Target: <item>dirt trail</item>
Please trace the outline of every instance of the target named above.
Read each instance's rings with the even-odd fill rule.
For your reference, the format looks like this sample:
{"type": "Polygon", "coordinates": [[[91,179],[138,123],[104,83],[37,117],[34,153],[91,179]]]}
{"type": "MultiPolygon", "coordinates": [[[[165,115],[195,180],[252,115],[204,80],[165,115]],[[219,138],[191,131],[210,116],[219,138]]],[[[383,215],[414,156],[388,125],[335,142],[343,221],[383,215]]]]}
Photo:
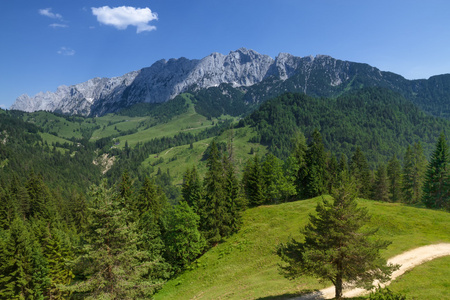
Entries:
{"type": "MultiPolygon", "coordinates": [[[[396,256],[388,260],[388,263],[397,264],[401,265],[400,269],[392,273],[391,280],[392,280],[403,274],[416,266],[439,257],[450,255],[450,243],[441,243],[439,244],[429,245],[413,249],[396,256]]],[[[335,296],[334,286],[329,287],[313,293],[295,298],[292,299],[296,300],[331,299],[335,296]]],[[[345,297],[355,297],[370,293],[366,289],[356,288],[353,289],[345,289],[343,295],[345,297]]],[[[391,282],[387,282],[384,286],[389,285],[391,282]]],[[[377,287],[378,283],[373,282],[377,287]]]]}

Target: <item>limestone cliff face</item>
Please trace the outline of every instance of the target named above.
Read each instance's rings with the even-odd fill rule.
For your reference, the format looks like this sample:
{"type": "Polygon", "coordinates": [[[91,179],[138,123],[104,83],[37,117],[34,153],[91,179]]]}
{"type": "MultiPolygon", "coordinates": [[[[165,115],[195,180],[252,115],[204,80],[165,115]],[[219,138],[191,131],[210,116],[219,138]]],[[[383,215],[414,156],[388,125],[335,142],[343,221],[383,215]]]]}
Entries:
{"type": "MultiPolygon", "coordinates": [[[[59,86],[55,92],[40,93],[32,97],[21,95],[10,108],[29,112],[43,110],[58,112],[67,114],[100,115],[116,111],[134,104],[143,102],[152,103],[159,103],[167,101],[184,92],[191,89],[197,90],[217,86],[224,83],[230,84],[234,87],[250,87],[268,78],[283,82],[292,78],[296,78],[292,85],[307,93],[310,88],[317,90],[319,85],[334,87],[347,82],[352,75],[352,63],[334,59],[328,56],[317,56],[297,57],[286,53],[282,53],[274,59],[251,50],[241,48],[226,55],[214,53],[200,60],[191,60],[184,58],[157,61],[152,66],[114,78],[95,78],[82,83],[70,86],[59,86]]],[[[374,77],[383,77],[378,69],[371,68],[374,77]]]]}

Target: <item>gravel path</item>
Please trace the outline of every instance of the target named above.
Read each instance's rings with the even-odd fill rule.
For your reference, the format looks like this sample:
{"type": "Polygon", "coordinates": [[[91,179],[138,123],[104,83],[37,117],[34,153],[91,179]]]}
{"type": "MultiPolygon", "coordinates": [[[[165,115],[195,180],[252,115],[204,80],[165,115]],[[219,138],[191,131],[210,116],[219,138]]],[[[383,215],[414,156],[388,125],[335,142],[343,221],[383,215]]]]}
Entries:
{"type": "MultiPolygon", "coordinates": [[[[439,257],[450,255],[450,243],[442,243],[438,244],[430,245],[413,249],[396,256],[388,260],[388,263],[397,264],[401,265],[400,269],[392,273],[391,280],[393,280],[416,266],[439,257]]],[[[334,298],[335,290],[334,286],[329,287],[313,293],[295,298],[292,299],[296,300],[328,299],[334,298]]],[[[352,289],[345,289],[343,295],[345,297],[355,297],[370,293],[371,292],[360,288],[356,288],[352,289]]],[[[378,286],[378,282],[374,282],[374,286],[378,286]]],[[[384,286],[389,285],[391,282],[387,282],[384,286]]]]}

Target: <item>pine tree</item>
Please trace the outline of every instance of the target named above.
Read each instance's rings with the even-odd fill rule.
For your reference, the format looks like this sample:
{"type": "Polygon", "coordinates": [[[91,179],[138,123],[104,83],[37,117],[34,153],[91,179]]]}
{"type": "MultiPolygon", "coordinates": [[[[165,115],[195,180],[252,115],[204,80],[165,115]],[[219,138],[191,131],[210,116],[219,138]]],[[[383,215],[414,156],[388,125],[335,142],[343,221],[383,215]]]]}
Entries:
{"type": "Polygon", "coordinates": [[[421,201],[423,196],[423,185],[425,177],[427,162],[421,144],[417,143],[412,147],[408,145],[404,160],[403,176],[402,187],[402,200],[406,203],[412,204],[417,203],[421,201]]]}
{"type": "Polygon", "coordinates": [[[336,158],[333,154],[329,153],[327,160],[327,171],[326,173],[327,177],[326,182],[327,180],[327,193],[331,193],[333,189],[337,187],[338,185],[339,166],[338,162],[336,158]]]}
{"type": "Polygon", "coordinates": [[[170,210],[167,216],[167,230],[164,236],[166,247],[166,254],[168,262],[170,262],[174,268],[176,273],[177,272],[181,271],[198,257],[199,257],[206,245],[206,243],[203,237],[198,230],[200,218],[184,200],[170,210]]]}
{"type": "Polygon", "coordinates": [[[64,243],[61,233],[54,229],[50,229],[46,238],[44,253],[47,260],[49,271],[48,275],[51,281],[51,284],[48,290],[49,299],[63,299],[69,295],[69,292],[63,291],[58,287],[61,285],[66,285],[70,284],[74,276],[71,269],[68,267],[68,263],[74,258],[70,246],[66,243],[64,243]]]}
{"type": "Polygon", "coordinates": [[[12,221],[17,215],[15,204],[13,201],[11,193],[6,189],[0,186],[0,228],[7,229],[9,228],[12,221]]]}
{"type": "Polygon", "coordinates": [[[286,201],[288,199],[292,196],[296,194],[295,187],[288,180],[285,176],[283,169],[283,162],[272,154],[270,152],[266,157],[261,167],[263,175],[265,191],[263,192],[266,196],[267,202],[272,203],[278,203],[282,201],[286,201]]]}
{"type": "Polygon", "coordinates": [[[422,200],[428,208],[450,208],[449,203],[450,193],[449,195],[450,188],[448,183],[450,155],[448,146],[444,134],[441,133],[437,142],[435,150],[433,153],[427,169],[423,192],[424,192],[422,200]]]}
{"type": "Polygon", "coordinates": [[[350,174],[355,178],[356,182],[356,188],[360,197],[365,198],[369,198],[371,193],[370,194],[372,184],[371,183],[371,179],[370,170],[365,156],[360,148],[361,147],[357,147],[355,152],[352,157],[350,163],[350,174]]]}
{"type": "Polygon", "coordinates": [[[297,196],[302,197],[304,194],[304,188],[303,184],[307,174],[306,157],[307,149],[308,149],[305,136],[301,132],[297,132],[292,140],[293,147],[291,157],[291,162],[290,169],[295,171],[295,180],[294,180],[297,192],[296,191],[297,196]]]}
{"type": "Polygon", "coordinates": [[[243,208],[243,200],[240,191],[239,183],[235,173],[235,169],[230,157],[223,156],[222,162],[223,166],[224,174],[224,181],[225,203],[228,218],[225,220],[226,232],[223,233],[227,236],[237,232],[239,230],[241,223],[241,211],[243,208]]]}
{"type": "Polygon", "coordinates": [[[13,221],[6,237],[0,250],[0,298],[5,299],[33,299],[32,278],[33,271],[32,250],[33,241],[29,231],[23,221],[16,217],[13,221]]]}
{"type": "Polygon", "coordinates": [[[149,210],[155,217],[158,221],[162,217],[164,208],[167,204],[167,200],[164,193],[160,187],[156,186],[153,180],[147,177],[146,177],[137,197],[134,205],[134,209],[136,217],[136,221],[141,216],[149,210]]]}
{"type": "Polygon", "coordinates": [[[77,262],[81,264],[88,279],[67,287],[67,291],[79,292],[87,294],[89,299],[131,299],[149,297],[160,283],[144,277],[155,262],[150,260],[148,253],[138,248],[139,240],[136,228],[136,224],[127,222],[130,212],[120,204],[118,195],[106,187],[106,180],[101,185],[92,189],[91,194],[92,199],[91,218],[86,237],[87,243],[84,248],[84,254],[78,258],[77,262]]]}
{"type": "Polygon", "coordinates": [[[183,199],[193,208],[194,212],[198,212],[199,207],[201,207],[203,202],[203,191],[201,183],[200,177],[195,166],[191,169],[188,168],[183,178],[182,191],[183,199]]]}
{"type": "Polygon", "coordinates": [[[376,200],[380,201],[389,202],[390,198],[390,194],[389,192],[390,188],[388,179],[385,165],[384,164],[380,164],[376,170],[374,188],[373,195],[373,199],[376,200]]]}
{"type": "Polygon", "coordinates": [[[391,243],[371,238],[376,230],[362,230],[370,218],[367,209],[357,207],[356,197],[357,193],[354,182],[344,181],[340,187],[332,192],[333,201],[323,200],[316,206],[316,215],[310,215],[310,223],[303,228],[304,242],[299,242],[292,239],[285,244],[279,244],[277,252],[285,264],[281,266],[281,271],[285,277],[294,278],[303,275],[310,275],[325,280],[331,281],[335,287],[335,299],[341,299],[344,280],[354,283],[358,286],[366,287],[371,286],[374,279],[378,279],[382,282],[389,280],[390,275],[396,266],[386,265],[386,261],[380,256],[380,250],[384,249],[391,243]]]}
{"type": "Polygon", "coordinates": [[[118,191],[120,199],[121,205],[124,207],[128,207],[130,210],[133,205],[132,200],[133,194],[132,181],[127,170],[125,170],[121,176],[121,180],[118,186],[118,191]]]}
{"type": "Polygon", "coordinates": [[[325,149],[323,143],[322,138],[317,128],[313,133],[311,142],[308,146],[308,149],[306,153],[306,163],[307,173],[304,179],[304,198],[310,198],[315,197],[323,194],[327,192],[326,171],[326,156],[325,149]]]}
{"type": "Polygon", "coordinates": [[[387,173],[389,184],[389,191],[391,198],[391,202],[400,202],[402,199],[402,174],[400,162],[399,163],[398,159],[394,156],[389,160],[387,168],[387,173]]]}
{"type": "Polygon", "coordinates": [[[248,200],[250,205],[257,206],[263,204],[267,199],[264,193],[266,189],[262,170],[260,160],[258,155],[254,155],[253,159],[249,159],[245,167],[244,172],[243,179],[243,183],[248,200]]]}
{"type": "Polygon", "coordinates": [[[226,207],[225,200],[224,182],[223,169],[216,143],[213,141],[211,145],[210,152],[207,163],[208,170],[205,176],[204,182],[205,200],[203,205],[200,209],[201,225],[201,229],[206,239],[210,245],[217,244],[224,236],[224,231],[225,221],[229,218],[226,207]]]}

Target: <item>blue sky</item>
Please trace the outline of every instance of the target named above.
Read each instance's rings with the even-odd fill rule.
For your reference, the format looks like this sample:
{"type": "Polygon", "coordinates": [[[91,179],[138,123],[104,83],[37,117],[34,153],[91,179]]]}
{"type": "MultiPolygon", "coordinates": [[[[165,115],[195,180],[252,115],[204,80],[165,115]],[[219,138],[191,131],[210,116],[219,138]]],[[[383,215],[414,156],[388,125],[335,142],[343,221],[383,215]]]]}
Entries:
{"type": "Polygon", "coordinates": [[[32,96],[41,91],[55,91],[58,86],[76,84],[95,77],[114,77],[149,66],[157,60],[184,57],[191,59],[199,59],[213,52],[228,53],[241,47],[245,47],[274,57],[283,51],[298,56],[325,54],[338,59],[367,63],[380,69],[397,73],[409,79],[427,78],[433,75],[450,73],[450,1],[444,0],[341,0],[182,0],[111,0],[107,1],[99,0],[13,0],[2,2],[0,12],[0,106],[7,109],[18,96],[25,93],[32,96]]]}

